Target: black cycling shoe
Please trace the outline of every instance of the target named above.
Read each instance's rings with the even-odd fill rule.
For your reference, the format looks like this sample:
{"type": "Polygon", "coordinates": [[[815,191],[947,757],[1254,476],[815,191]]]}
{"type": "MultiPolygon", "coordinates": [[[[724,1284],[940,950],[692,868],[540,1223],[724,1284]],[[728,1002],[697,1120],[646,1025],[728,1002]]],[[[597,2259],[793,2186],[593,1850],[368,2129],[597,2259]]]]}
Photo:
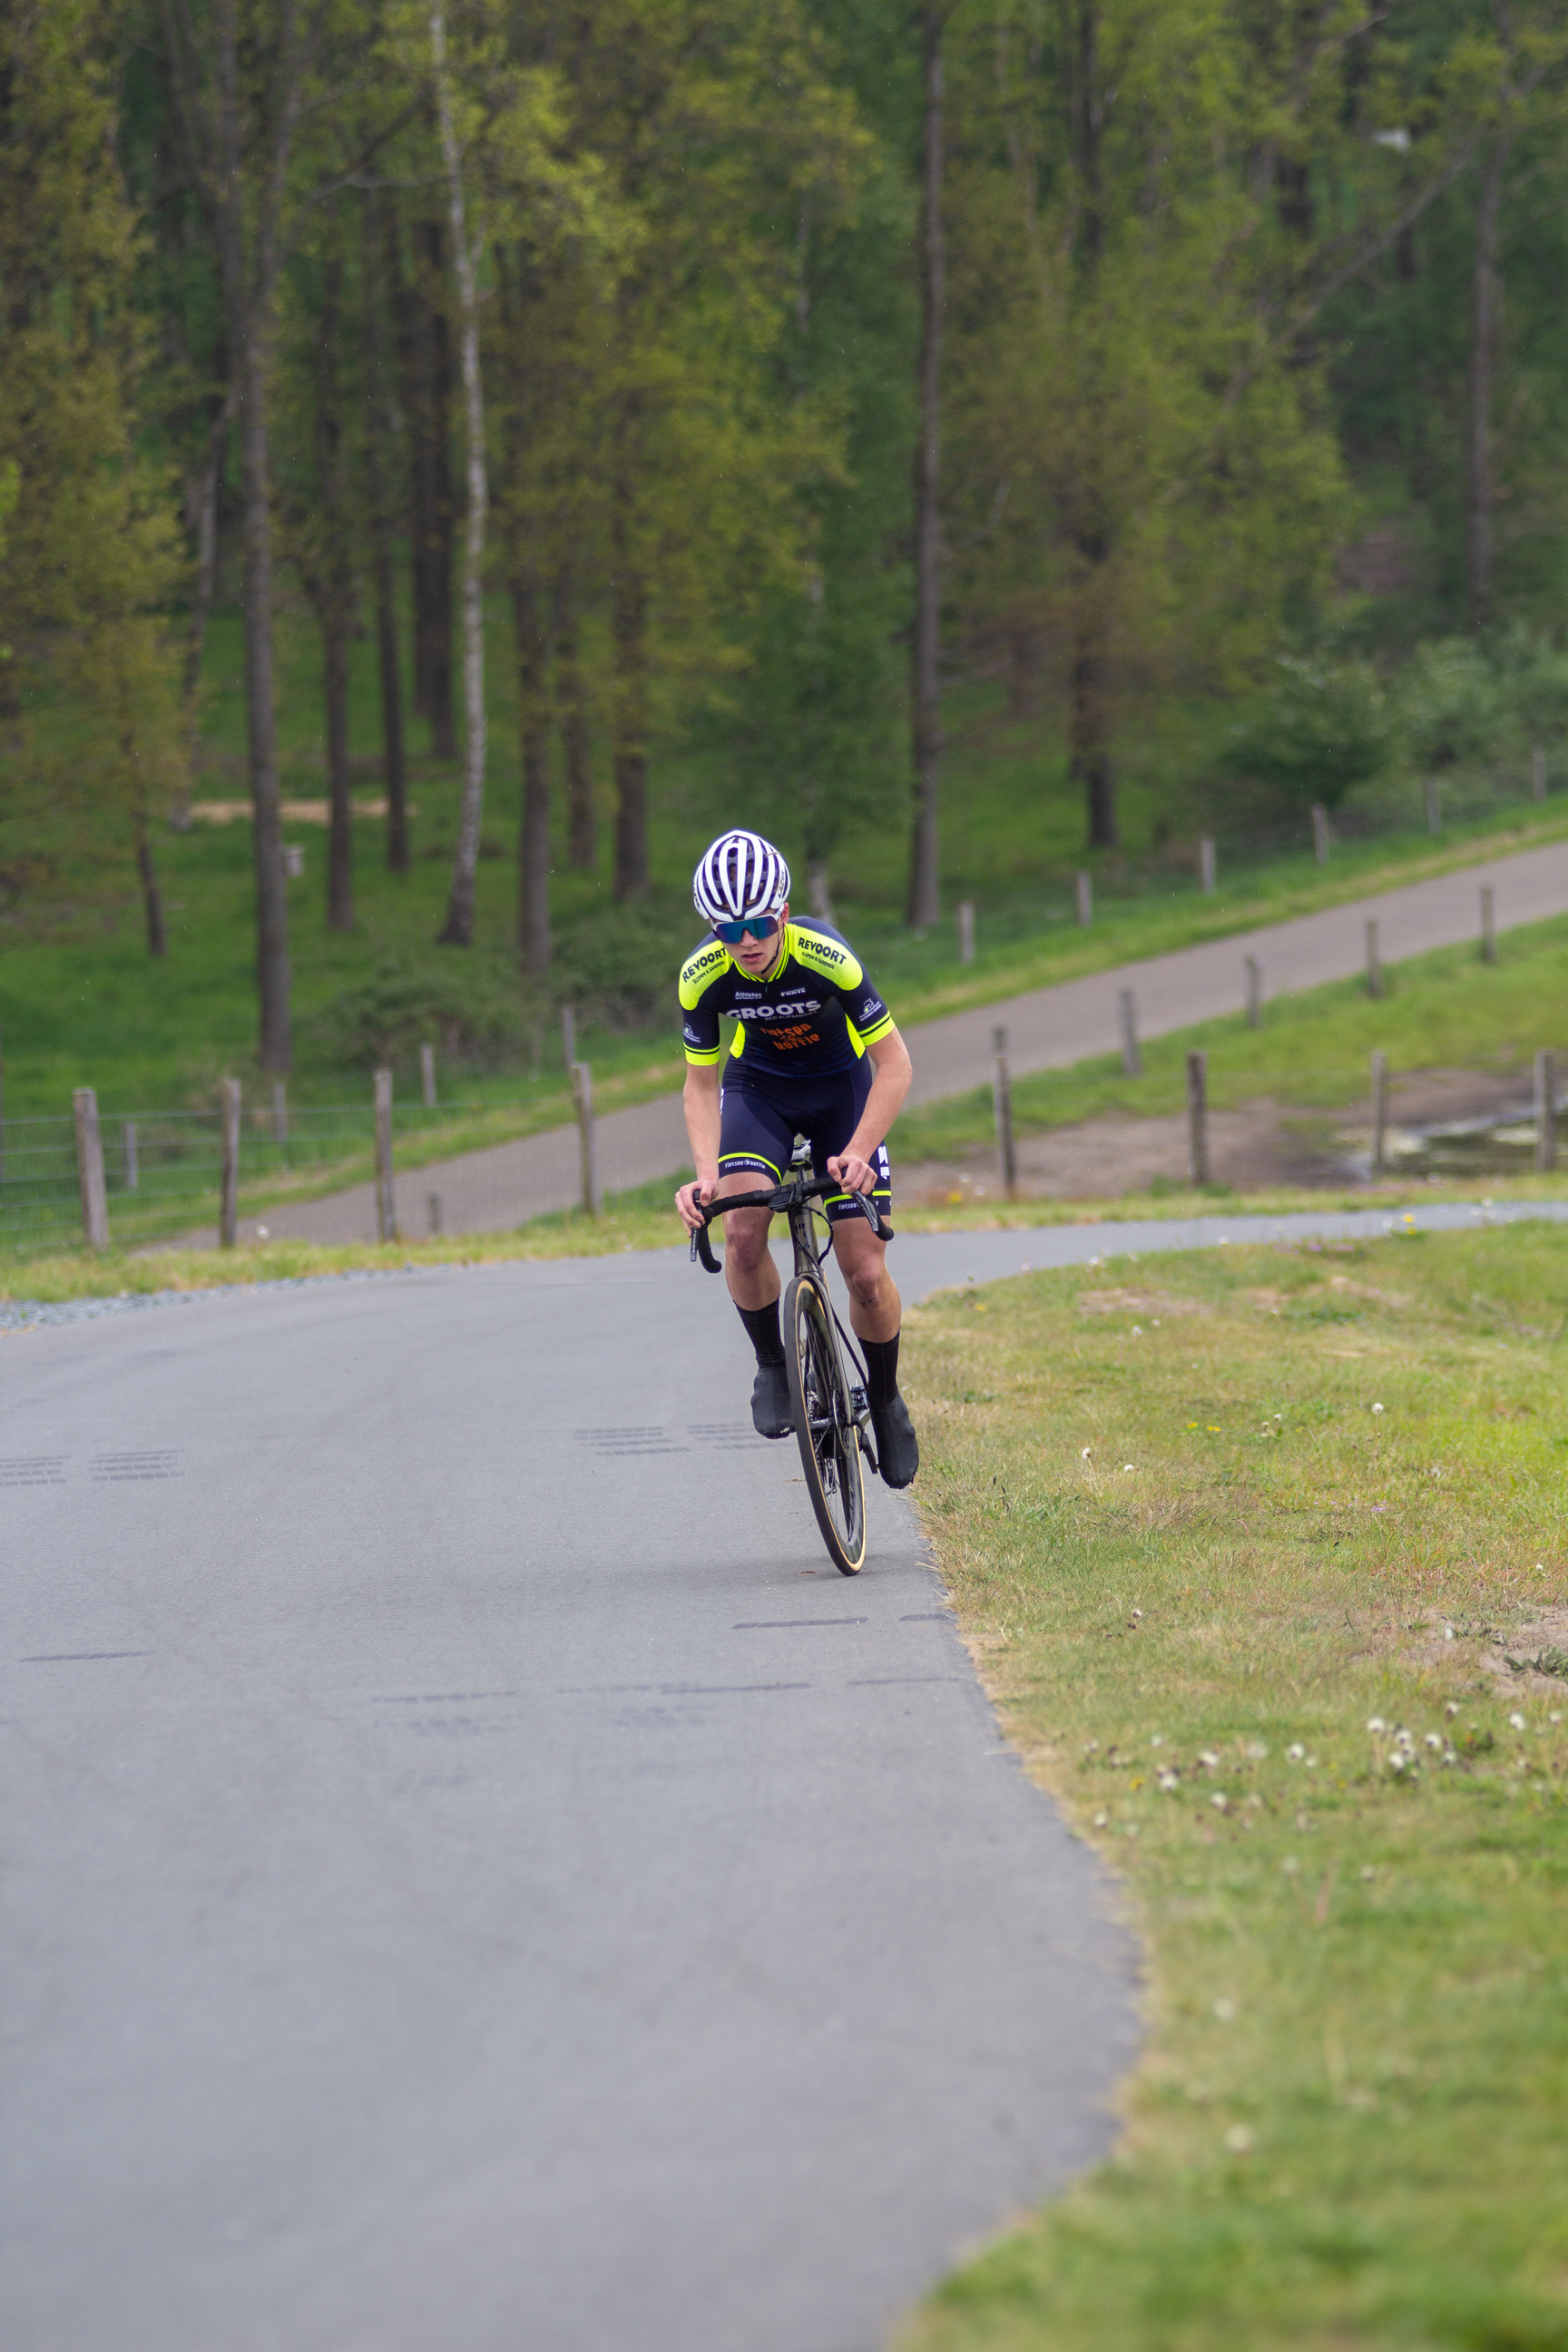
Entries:
{"type": "Polygon", "coordinates": [[[774,1439],[786,1437],[793,1433],[793,1415],[786,1366],[783,1361],[775,1365],[759,1365],[753,1388],[752,1402],[753,1423],[758,1433],[766,1438],[774,1439]]]}
{"type": "Polygon", "coordinates": [[[918,1438],[901,1393],[895,1392],[889,1402],[869,1408],[881,1476],[891,1488],[906,1488],[913,1480],[919,1468],[920,1454],[918,1438]]]}

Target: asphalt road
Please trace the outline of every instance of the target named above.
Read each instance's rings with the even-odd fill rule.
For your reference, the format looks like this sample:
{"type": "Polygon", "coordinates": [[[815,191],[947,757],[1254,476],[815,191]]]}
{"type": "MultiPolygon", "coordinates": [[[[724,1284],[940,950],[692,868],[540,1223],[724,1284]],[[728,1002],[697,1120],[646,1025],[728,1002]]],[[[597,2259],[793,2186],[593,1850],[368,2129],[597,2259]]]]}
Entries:
{"type": "MultiPolygon", "coordinates": [[[[668,1255],[462,1270],[255,1293],[15,1335],[4,1344],[5,1965],[0,2338],[16,2352],[866,2352],[968,2244],[1107,2147],[1110,2091],[1134,2046],[1134,1957],[1097,1868],[1004,1748],[903,1502],[877,1490],[868,1570],[846,1582],[822,1555],[793,1451],[749,1432],[749,1353],[720,1286],[668,1255]]],[[[909,1291],[1016,1264],[1034,1235],[900,1241],[909,1291]]]]}

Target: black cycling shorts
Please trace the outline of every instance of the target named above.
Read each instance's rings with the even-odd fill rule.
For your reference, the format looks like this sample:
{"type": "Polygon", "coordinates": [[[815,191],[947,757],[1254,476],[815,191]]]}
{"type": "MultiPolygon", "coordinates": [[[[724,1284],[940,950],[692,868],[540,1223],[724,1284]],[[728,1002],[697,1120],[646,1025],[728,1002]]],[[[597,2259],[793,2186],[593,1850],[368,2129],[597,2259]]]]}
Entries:
{"type": "MultiPolygon", "coordinates": [[[[855,1130],[873,1083],[869,1058],[858,1060],[852,1068],[810,1080],[794,1079],[769,1086],[750,1073],[744,1085],[732,1081],[722,1086],[719,1168],[721,1176],[753,1171],[781,1182],[792,1157],[797,1134],[811,1143],[814,1173],[825,1176],[827,1158],[842,1151],[855,1130]]],[[[873,1193],[890,1235],[890,1167],[885,1143],[869,1157],[875,1172],[873,1193]]],[[[831,1223],[860,1215],[848,1194],[828,1194],[822,1203],[831,1223]]]]}

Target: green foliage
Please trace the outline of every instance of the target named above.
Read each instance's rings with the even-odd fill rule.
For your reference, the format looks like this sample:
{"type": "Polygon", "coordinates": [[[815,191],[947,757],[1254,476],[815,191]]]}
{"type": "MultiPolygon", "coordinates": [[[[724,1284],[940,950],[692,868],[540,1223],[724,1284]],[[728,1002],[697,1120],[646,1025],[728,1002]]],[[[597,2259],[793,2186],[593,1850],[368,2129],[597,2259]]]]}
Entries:
{"type": "Polygon", "coordinates": [[[1394,756],[1396,740],[1393,718],[1380,680],[1371,665],[1288,655],[1277,657],[1272,686],[1253,718],[1233,729],[1221,754],[1222,768],[1232,777],[1262,785],[1285,808],[1301,810],[1315,803],[1335,808],[1351,790],[1383,774],[1394,756]]]}
{"type": "Polygon", "coordinates": [[[1431,641],[1419,647],[1399,679],[1398,713],[1410,758],[1425,772],[1482,760],[1496,751],[1503,717],[1500,685],[1495,667],[1472,638],[1431,641]]]}
{"type": "Polygon", "coordinates": [[[5,697],[21,725],[9,766],[9,814],[60,797],[145,847],[149,818],[182,783],[185,769],[176,660],[165,617],[181,560],[163,469],[135,444],[136,408],[151,329],[131,306],[136,239],[112,145],[114,94],[103,15],[79,0],[8,15],[0,30],[0,457],[10,512],[0,559],[0,624],[5,697]]]}
{"type": "Polygon", "coordinates": [[[536,1034],[539,1012],[498,957],[478,953],[459,957],[406,950],[384,953],[367,976],[341,992],[313,1018],[310,1044],[339,1068],[372,1069],[387,1065],[410,1066],[424,1044],[436,1045],[444,1061],[468,1064],[483,1070],[516,1061],[531,1048],[536,1034]]]}

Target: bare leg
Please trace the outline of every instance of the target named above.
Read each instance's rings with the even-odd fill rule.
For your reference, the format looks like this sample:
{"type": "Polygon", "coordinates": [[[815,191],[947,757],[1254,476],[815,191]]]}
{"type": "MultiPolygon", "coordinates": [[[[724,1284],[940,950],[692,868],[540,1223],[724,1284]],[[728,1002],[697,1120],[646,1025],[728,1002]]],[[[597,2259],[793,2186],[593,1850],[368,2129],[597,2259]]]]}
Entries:
{"type": "MultiPolygon", "coordinates": [[[[779,1298],[781,1288],[778,1272],[768,1246],[773,1214],[763,1208],[733,1212],[724,1219],[724,1272],[730,1293],[737,1307],[748,1312],[769,1307],[779,1298]]],[[[767,1180],[754,1171],[739,1171],[721,1178],[717,1196],[759,1190],[767,1180]]]]}
{"type": "Polygon", "coordinates": [[[833,1224],[833,1241],[836,1256],[849,1290],[851,1327],[859,1339],[879,1344],[889,1342],[900,1332],[902,1305],[896,1286],[886,1268],[886,1241],[874,1236],[866,1222],[858,1215],[833,1224]]]}

